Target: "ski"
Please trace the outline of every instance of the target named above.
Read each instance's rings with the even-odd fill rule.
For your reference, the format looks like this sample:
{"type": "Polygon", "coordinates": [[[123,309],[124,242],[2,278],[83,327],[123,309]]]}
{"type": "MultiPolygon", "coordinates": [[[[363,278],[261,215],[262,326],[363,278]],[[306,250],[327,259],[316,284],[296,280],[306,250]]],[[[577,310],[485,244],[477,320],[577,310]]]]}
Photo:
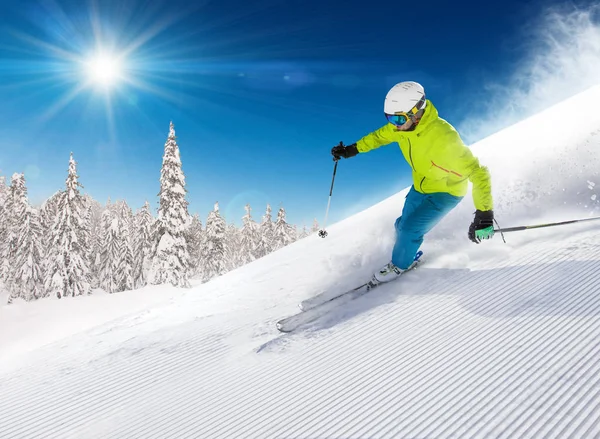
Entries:
{"type": "Polygon", "coordinates": [[[276,325],[278,330],[281,332],[291,332],[299,327],[316,320],[335,308],[349,302],[373,289],[377,285],[370,282],[359,287],[341,294],[308,310],[299,312],[299,313],[278,321],[276,325]]]}
{"type": "Polygon", "coordinates": [[[359,290],[366,289],[365,293],[371,289],[375,288],[378,284],[372,280],[355,288],[354,289],[340,292],[339,290],[332,289],[319,294],[303,301],[298,304],[299,310],[306,312],[314,308],[318,307],[339,297],[359,290]]]}
{"type": "MultiPolygon", "coordinates": [[[[355,288],[332,296],[322,294],[312,299],[321,298],[320,302],[313,300],[310,304],[311,308],[305,308],[299,313],[278,321],[276,324],[278,330],[285,333],[293,331],[299,327],[314,321],[325,315],[330,311],[363,295],[371,291],[381,284],[370,280],[370,281],[355,288]]],[[[418,266],[422,261],[421,256],[423,252],[419,252],[415,257],[415,262],[410,268],[411,271],[418,266]]]]}
{"type": "MultiPolygon", "coordinates": [[[[307,311],[331,300],[332,300],[341,295],[347,294],[353,291],[358,290],[371,284],[370,288],[377,286],[377,282],[373,282],[372,280],[354,289],[355,290],[341,292],[337,290],[329,290],[321,293],[315,296],[305,300],[299,303],[299,308],[303,311],[307,311]]],[[[411,270],[417,266],[422,261],[421,259],[424,252],[420,251],[414,257],[415,264],[411,266],[409,270],[411,270]]]]}

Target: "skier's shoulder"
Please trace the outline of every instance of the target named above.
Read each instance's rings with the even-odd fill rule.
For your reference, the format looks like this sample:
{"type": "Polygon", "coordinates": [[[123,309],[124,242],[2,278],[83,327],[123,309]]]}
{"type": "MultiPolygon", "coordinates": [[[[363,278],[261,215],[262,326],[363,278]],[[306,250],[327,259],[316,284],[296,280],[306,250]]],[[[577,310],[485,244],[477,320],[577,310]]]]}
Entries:
{"type": "Polygon", "coordinates": [[[428,131],[438,135],[442,135],[452,133],[458,133],[454,126],[449,122],[445,119],[441,117],[436,112],[434,117],[427,121],[427,125],[428,131]]]}
{"type": "Polygon", "coordinates": [[[439,115],[439,113],[437,109],[432,102],[428,100],[427,105],[423,119],[423,124],[426,131],[431,132],[436,135],[452,134],[457,132],[453,125],[439,115]]]}
{"type": "Polygon", "coordinates": [[[465,145],[460,135],[453,125],[441,117],[438,117],[430,123],[427,135],[435,141],[439,141],[439,143],[454,146],[459,146],[464,147],[465,145]]]}

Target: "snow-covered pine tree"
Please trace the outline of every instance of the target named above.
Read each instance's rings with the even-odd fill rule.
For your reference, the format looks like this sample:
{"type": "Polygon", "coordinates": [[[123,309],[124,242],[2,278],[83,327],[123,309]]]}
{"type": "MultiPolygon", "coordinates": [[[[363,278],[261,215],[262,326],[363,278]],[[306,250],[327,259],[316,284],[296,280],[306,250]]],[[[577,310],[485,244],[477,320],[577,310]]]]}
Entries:
{"type": "Polygon", "coordinates": [[[133,221],[133,214],[131,209],[124,200],[116,203],[116,215],[118,227],[118,235],[120,251],[114,273],[118,291],[132,290],[134,288],[133,271],[134,262],[130,230],[131,230],[133,221]]]}
{"type": "Polygon", "coordinates": [[[4,205],[5,202],[8,195],[8,188],[6,185],[5,177],[4,176],[0,176],[0,207],[4,205]]]}
{"type": "Polygon", "coordinates": [[[85,220],[85,202],[79,190],[80,185],[76,169],[76,163],[71,152],[70,158],[68,176],[66,180],[66,190],[60,193],[57,216],[51,229],[51,246],[49,254],[49,263],[46,275],[46,294],[53,295],[59,298],[87,294],[91,293],[89,266],[87,265],[86,240],[89,235],[89,230],[85,220]]]}
{"type": "Polygon", "coordinates": [[[251,207],[248,203],[245,207],[246,215],[242,218],[243,224],[241,231],[241,242],[239,254],[241,265],[254,261],[259,257],[259,246],[261,238],[259,230],[259,227],[253,219],[251,213],[251,207]]]}
{"type": "Polygon", "coordinates": [[[148,272],[150,271],[152,263],[152,248],[154,240],[154,226],[155,220],[151,213],[149,203],[146,201],[144,205],[136,215],[135,218],[136,230],[134,242],[134,267],[133,271],[134,287],[140,288],[148,284],[148,272]]]}
{"type": "MultiPolygon", "coordinates": [[[[52,247],[52,231],[53,225],[58,213],[58,208],[60,199],[61,191],[57,191],[43,203],[40,209],[39,214],[40,223],[42,235],[41,241],[42,261],[45,282],[48,277],[50,269],[50,254],[52,247]]],[[[44,298],[48,295],[46,291],[44,298]]]]}
{"type": "Polygon", "coordinates": [[[284,208],[280,207],[278,214],[277,220],[275,224],[274,233],[274,250],[279,249],[288,245],[295,241],[295,233],[293,227],[286,222],[286,213],[284,208]]]}
{"type": "Polygon", "coordinates": [[[193,278],[199,277],[201,273],[201,260],[204,236],[201,219],[200,221],[198,214],[194,214],[185,234],[188,246],[188,250],[190,257],[190,277],[193,278]]]}
{"type": "Polygon", "coordinates": [[[14,266],[14,257],[17,243],[18,221],[15,215],[15,196],[19,197],[18,192],[21,190],[18,183],[18,177],[20,174],[15,173],[12,177],[10,186],[7,190],[3,206],[2,237],[3,241],[1,259],[0,276],[4,282],[6,288],[11,292],[12,288],[11,270],[14,266]]]}
{"type": "Polygon", "coordinates": [[[299,238],[297,239],[302,239],[307,237],[309,234],[308,230],[305,224],[304,224],[302,228],[299,233],[299,238]]]}
{"type": "Polygon", "coordinates": [[[41,230],[37,211],[29,205],[24,174],[14,174],[11,187],[14,187],[13,196],[13,215],[16,221],[17,233],[17,239],[13,263],[10,271],[11,287],[9,303],[18,297],[28,301],[39,298],[43,296],[43,267],[41,257],[41,230]]]}
{"type": "Polygon", "coordinates": [[[4,256],[4,261],[3,274],[5,285],[10,292],[9,303],[15,298],[19,297],[14,280],[16,265],[16,256],[18,248],[18,234],[20,221],[24,219],[26,208],[23,202],[27,203],[27,196],[24,175],[15,172],[12,176],[6,205],[8,217],[7,218],[7,251],[4,256]]]}
{"type": "Polygon", "coordinates": [[[227,270],[228,262],[226,257],[225,240],[226,225],[225,221],[220,215],[218,201],[214,206],[214,209],[208,216],[206,224],[204,245],[202,255],[202,280],[205,282],[214,277],[224,274],[227,270]]]}
{"type": "Polygon", "coordinates": [[[42,243],[44,251],[43,255],[45,260],[51,243],[51,232],[53,225],[58,213],[58,208],[60,200],[61,191],[57,191],[43,203],[40,209],[40,223],[43,235],[43,239],[42,243]]]}
{"type": "Polygon", "coordinates": [[[169,283],[174,286],[188,287],[189,255],[184,233],[190,219],[187,208],[188,204],[186,200],[185,177],[183,171],[173,123],[171,121],[169,137],[166,142],[161,171],[158,218],[159,225],[158,234],[158,244],[153,261],[151,283],[156,284],[169,283]]]}
{"type": "Polygon", "coordinates": [[[256,251],[257,258],[265,256],[273,251],[274,228],[274,224],[272,220],[272,211],[271,206],[267,203],[265,215],[262,217],[262,221],[259,227],[259,240],[256,251]]]}
{"type": "Polygon", "coordinates": [[[99,257],[103,242],[104,235],[102,227],[102,218],[104,207],[97,201],[88,195],[86,194],[85,196],[88,208],[88,213],[90,232],[90,238],[88,256],[88,263],[90,267],[91,288],[98,288],[100,284],[99,277],[99,257]]]}
{"type": "Polygon", "coordinates": [[[98,259],[99,275],[99,286],[107,292],[112,293],[134,289],[134,258],[129,235],[131,210],[125,201],[117,201],[114,205],[107,204],[105,211],[103,212],[101,226],[103,239],[98,259]]]}
{"type": "Polygon", "coordinates": [[[316,218],[315,218],[313,222],[313,224],[311,230],[311,235],[312,233],[316,233],[318,232],[320,227],[316,218]]]}
{"type": "Polygon", "coordinates": [[[115,275],[121,249],[120,243],[118,219],[116,217],[116,207],[110,204],[109,200],[102,215],[101,222],[101,229],[102,239],[98,256],[96,261],[98,273],[99,287],[110,294],[118,291],[118,283],[115,275]]]}
{"type": "Polygon", "coordinates": [[[147,283],[152,285],[153,269],[153,262],[158,251],[158,247],[160,242],[161,230],[161,225],[157,218],[152,217],[154,218],[153,222],[150,236],[152,237],[151,244],[151,249],[150,256],[151,260],[150,269],[147,273],[148,277],[147,278],[147,283]]]}
{"type": "MultiPolygon", "coordinates": [[[[4,258],[8,251],[7,249],[8,241],[8,225],[9,217],[6,204],[9,194],[9,190],[6,185],[4,176],[0,176],[0,279],[3,279],[4,258]]],[[[6,269],[8,269],[7,265],[6,269]]]]}
{"type": "Polygon", "coordinates": [[[225,249],[227,265],[226,266],[226,271],[230,271],[242,266],[240,249],[242,240],[240,230],[234,223],[231,223],[226,226],[225,243],[225,249]]]}
{"type": "Polygon", "coordinates": [[[91,250],[91,244],[92,240],[91,233],[91,220],[92,222],[90,206],[89,202],[90,198],[78,193],[81,212],[81,217],[82,221],[79,230],[79,244],[82,251],[82,255],[85,259],[86,266],[88,267],[87,278],[90,283],[90,295],[91,293],[91,269],[90,262],[92,257],[91,250]]]}

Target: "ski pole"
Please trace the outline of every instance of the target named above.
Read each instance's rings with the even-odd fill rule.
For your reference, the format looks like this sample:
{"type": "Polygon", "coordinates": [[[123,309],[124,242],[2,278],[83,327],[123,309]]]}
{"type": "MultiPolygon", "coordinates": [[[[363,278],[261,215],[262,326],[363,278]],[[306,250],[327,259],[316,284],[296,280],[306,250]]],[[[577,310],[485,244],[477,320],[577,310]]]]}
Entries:
{"type": "MultiPolygon", "coordinates": [[[[323,227],[320,231],[319,229],[318,235],[322,238],[324,238],[327,236],[327,232],[325,229],[327,222],[328,218],[328,214],[330,206],[333,188],[338,164],[338,160],[334,159],[335,163],[333,173],[332,181],[329,196],[323,227]]],[[[339,145],[343,145],[342,141],[339,145]]]]}
{"type": "Polygon", "coordinates": [[[502,229],[495,229],[494,232],[509,232],[526,230],[533,229],[548,227],[563,225],[576,223],[590,221],[600,220],[600,217],[595,217],[591,218],[572,220],[560,222],[525,226],[521,226],[502,229]]]}

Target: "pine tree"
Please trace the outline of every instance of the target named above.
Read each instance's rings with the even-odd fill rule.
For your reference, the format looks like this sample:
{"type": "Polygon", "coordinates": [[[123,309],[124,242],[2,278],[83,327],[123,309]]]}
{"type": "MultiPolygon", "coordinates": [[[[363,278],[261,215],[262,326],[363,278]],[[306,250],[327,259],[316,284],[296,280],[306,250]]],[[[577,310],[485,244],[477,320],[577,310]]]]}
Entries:
{"type": "Polygon", "coordinates": [[[313,225],[311,229],[311,233],[315,233],[318,232],[320,227],[316,218],[315,218],[313,222],[313,225]]]}
{"type": "MultiPolygon", "coordinates": [[[[57,191],[43,203],[40,209],[39,216],[42,236],[41,241],[41,255],[45,280],[50,276],[49,273],[51,269],[51,257],[50,253],[52,248],[52,229],[58,214],[58,208],[62,191],[57,191]]],[[[46,292],[43,297],[47,296],[46,292]]]]}
{"type": "Polygon", "coordinates": [[[194,214],[185,234],[190,258],[190,277],[196,278],[200,276],[202,268],[202,259],[201,261],[204,237],[204,233],[202,227],[202,223],[199,218],[198,214],[194,214]]]}
{"type": "Polygon", "coordinates": [[[119,252],[115,269],[115,276],[118,291],[132,290],[134,286],[133,271],[134,261],[132,249],[131,234],[130,230],[132,229],[133,217],[132,211],[125,201],[121,201],[117,203],[115,214],[117,220],[119,252]]]}
{"type": "Polygon", "coordinates": [[[40,283],[42,275],[40,256],[40,232],[36,212],[29,206],[24,175],[15,173],[11,179],[10,194],[11,205],[9,226],[10,234],[10,245],[11,249],[8,260],[10,264],[7,271],[7,280],[6,285],[10,291],[9,304],[18,297],[28,301],[41,296],[42,290],[40,283]]]}
{"type": "Polygon", "coordinates": [[[59,194],[58,212],[51,231],[51,246],[49,254],[49,268],[46,277],[46,292],[59,298],[87,294],[91,292],[89,267],[87,263],[86,243],[89,238],[89,230],[85,220],[85,202],[79,190],[80,185],[76,171],[76,163],[71,152],[68,175],[66,182],[66,190],[59,194]]]}
{"type": "Polygon", "coordinates": [[[158,218],[159,225],[158,236],[158,244],[153,262],[152,275],[152,284],[158,284],[169,283],[175,286],[185,287],[189,286],[188,276],[189,264],[189,256],[184,233],[190,219],[187,209],[188,204],[186,200],[185,179],[182,169],[179,148],[176,141],[174,126],[171,121],[169,136],[165,144],[165,149],[161,171],[158,218]]]}
{"type": "Polygon", "coordinates": [[[277,220],[275,224],[274,235],[274,249],[276,250],[286,246],[294,242],[295,238],[293,227],[289,225],[286,221],[286,215],[285,210],[282,206],[278,212],[277,220]]]}
{"type": "Polygon", "coordinates": [[[101,228],[103,238],[101,243],[100,250],[97,260],[99,285],[100,288],[109,293],[113,293],[119,291],[119,285],[117,279],[116,272],[121,250],[119,231],[119,225],[116,213],[116,207],[110,204],[109,200],[102,215],[101,228]]]}
{"type": "Polygon", "coordinates": [[[0,176],[0,206],[3,206],[5,202],[8,195],[8,189],[6,185],[5,177],[4,176],[0,176]]]}
{"type": "Polygon", "coordinates": [[[98,259],[99,287],[110,293],[120,292],[135,288],[134,277],[134,259],[130,234],[130,226],[133,216],[131,210],[125,201],[118,201],[112,205],[108,204],[102,216],[101,227],[103,239],[98,259]]]}
{"type": "Polygon", "coordinates": [[[9,253],[8,246],[8,224],[10,216],[7,211],[8,207],[7,203],[9,195],[9,189],[6,185],[4,176],[0,176],[0,279],[5,279],[5,271],[8,270],[8,261],[5,267],[5,256],[9,253]]]}
{"type": "Polygon", "coordinates": [[[136,226],[136,230],[134,242],[134,263],[133,276],[135,288],[140,288],[144,286],[148,283],[148,274],[151,268],[152,262],[152,248],[154,240],[153,234],[155,221],[150,211],[150,204],[146,201],[144,205],[136,215],[135,220],[136,226]]]}
{"type": "Polygon", "coordinates": [[[226,226],[225,242],[226,264],[226,271],[234,270],[242,265],[241,254],[241,245],[242,239],[240,229],[233,223],[226,226]]]}
{"type": "Polygon", "coordinates": [[[99,273],[99,264],[100,254],[103,242],[104,235],[102,227],[102,217],[104,208],[100,203],[93,199],[89,195],[85,195],[88,208],[88,212],[87,214],[90,231],[90,238],[88,256],[88,264],[90,267],[91,288],[97,288],[100,286],[99,273]]]}
{"type": "Polygon", "coordinates": [[[4,242],[0,270],[0,274],[4,282],[6,288],[10,291],[12,290],[12,271],[14,267],[14,260],[18,237],[18,214],[15,210],[15,206],[19,206],[18,201],[15,205],[15,198],[19,198],[23,189],[21,186],[19,177],[21,174],[14,173],[11,179],[11,185],[8,189],[4,204],[4,219],[2,229],[4,242]]]}
{"type": "Polygon", "coordinates": [[[274,229],[274,224],[272,220],[272,213],[271,206],[267,203],[265,214],[262,219],[262,222],[259,227],[259,240],[256,251],[257,258],[263,257],[272,252],[273,251],[274,229]]]}
{"type": "Polygon", "coordinates": [[[30,206],[28,202],[24,174],[16,174],[17,177],[13,176],[14,196],[14,209],[13,214],[17,222],[18,229],[14,263],[11,267],[11,292],[9,303],[14,299],[19,297],[27,301],[43,297],[43,280],[44,275],[41,257],[41,229],[37,211],[30,206]]]}
{"type": "Polygon", "coordinates": [[[254,261],[259,257],[259,246],[261,238],[258,225],[256,223],[252,218],[251,213],[251,208],[248,203],[245,207],[246,215],[242,218],[243,224],[241,232],[240,261],[241,265],[254,261]]]}
{"type": "Polygon", "coordinates": [[[301,239],[305,238],[309,236],[309,233],[307,228],[305,224],[304,224],[299,234],[298,240],[299,239],[301,239]]]}
{"type": "Polygon", "coordinates": [[[57,191],[43,203],[40,209],[40,223],[43,234],[43,246],[46,250],[43,257],[46,258],[49,247],[50,249],[51,239],[51,231],[58,213],[58,208],[62,191],[57,191]]]}
{"type": "Polygon", "coordinates": [[[78,233],[79,246],[81,247],[81,254],[84,259],[85,257],[85,263],[87,270],[86,278],[90,284],[90,290],[88,294],[91,294],[91,269],[90,262],[92,257],[91,250],[91,244],[92,240],[91,231],[91,206],[89,203],[89,198],[79,193],[78,190],[78,206],[81,213],[80,215],[81,221],[78,233]]]}
{"type": "Polygon", "coordinates": [[[202,277],[203,281],[207,281],[214,277],[224,274],[227,270],[227,261],[225,247],[225,239],[226,225],[225,221],[220,215],[218,201],[214,206],[214,210],[208,215],[205,233],[205,241],[203,249],[202,260],[203,264],[202,269],[202,277]]]}

